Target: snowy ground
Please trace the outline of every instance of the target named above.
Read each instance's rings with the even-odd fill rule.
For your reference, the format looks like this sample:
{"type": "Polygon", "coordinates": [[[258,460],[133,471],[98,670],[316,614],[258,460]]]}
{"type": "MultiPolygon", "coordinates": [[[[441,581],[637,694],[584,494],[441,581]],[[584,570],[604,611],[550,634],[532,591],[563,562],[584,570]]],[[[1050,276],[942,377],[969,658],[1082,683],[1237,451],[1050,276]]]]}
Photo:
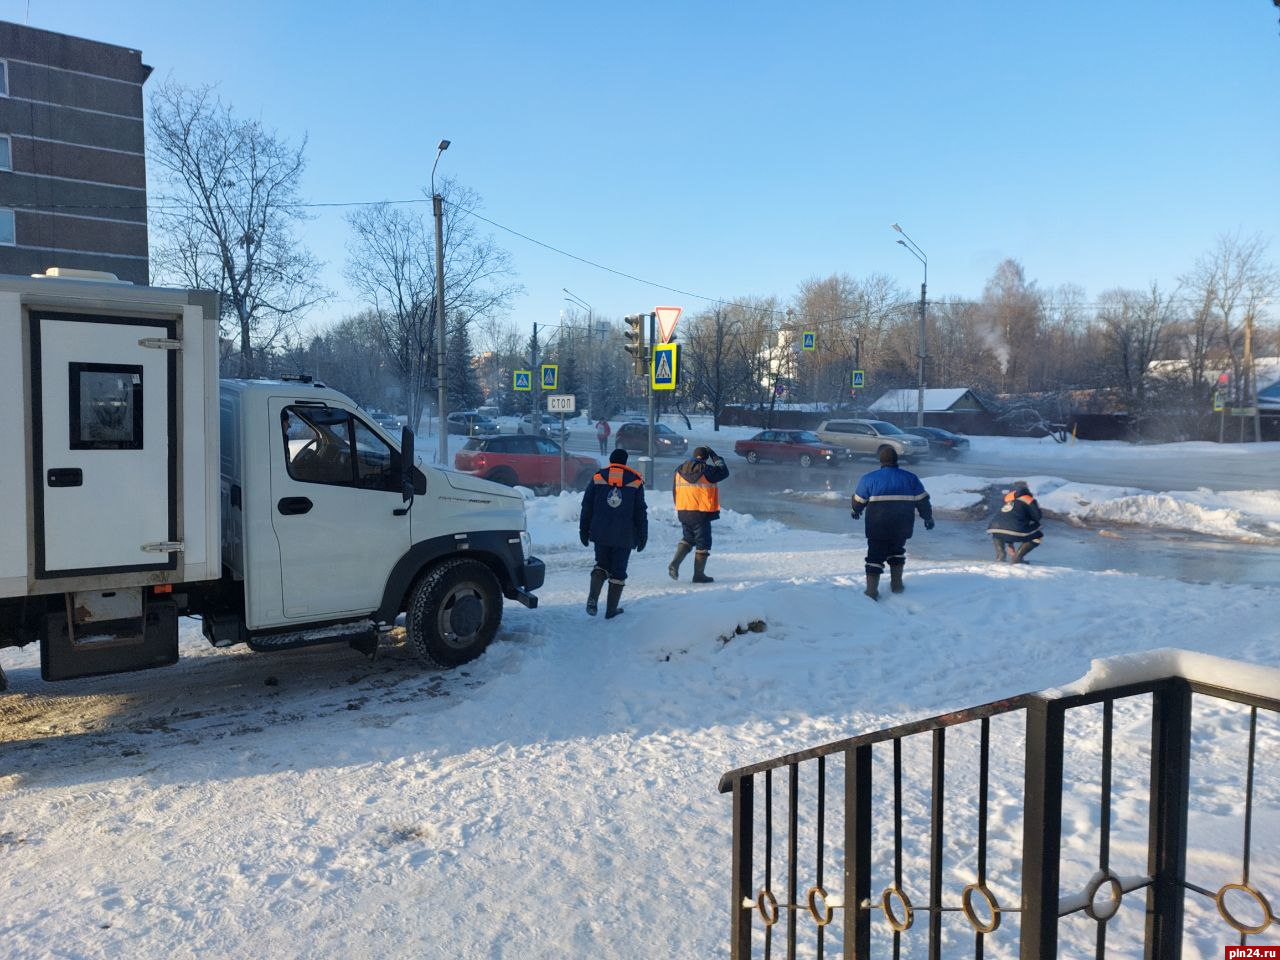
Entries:
{"type": "MultiPolygon", "coordinates": [[[[42,685],[35,651],[0,651],[12,690],[0,699],[0,857],[7,883],[0,895],[0,943],[14,957],[303,956],[664,958],[724,956],[727,944],[730,807],[715,785],[725,770],[821,742],[1076,679],[1096,657],[1171,645],[1280,667],[1280,587],[1180,581],[1052,566],[928,560],[909,565],[908,593],[875,604],[861,595],[860,543],[848,536],[803,531],[729,512],[717,526],[712,587],[670,582],[664,569],[679,528],[665,498],[655,498],[650,550],[635,557],[620,620],[591,620],[580,609],[591,559],[576,541],[576,496],[530,500],[530,527],[549,572],[536,612],[509,604],[498,642],[465,671],[424,672],[392,638],[376,662],[339,647],[271,655],[208,648],[194,624],[184,627],[182,664],[165,671],[42,685]],[[763,633],[735,633],[754,620],[767,624],[763,633]]],[[[1239,767],[1241,712],[1225,710],[1196,739],[1210,759],[1196,770],[1192,872],[1213,889],[1238,873],[1239,767]]],[[[1252,872],[1255,884],[1280,900],[1280,725],[1263,717],[1252,872]]],[[[1144,825],[1141,711],[1119,711],[1117,729],[1116,864],[1140,861],[1144,825]]],[[[1064,805],[1067,853],[1063,890],[1083,884],[1096,854],[1096,768],[1068,770],[1079,791],[1064,805]]],[[[1018,848],[1019,733],[1010,727],[993,762],[992,870],[1018,848]]],[[[1227,932],[1201,910],[1189,925],[1187,960],[1220,956],[1227,932]]],[[[919,877],[926,795],[908,793],[908,876],[919,877]]],[[[948,882],[962,885],[972,870],[972,839],[958,826],[947,847],[948,882]]],[[[1012,956],[1018,930],[1014,914],[988,942],[988,956],[1012,956]]],[[[1134,938],[1141,906],[1121,920],[1112,944],[1134,938]]],[[[1070,735],[1096,731],[1097,717],[1082,715],[1070,735]]],[[[879,884],[888,861],[884,832],[878,831],[879,884]]],[[[973,767],[948,773],[959,796],[973,767]]],[[[922,956],[918,924],[905,955],[922,956]]],[[[1063,925],[1091,943],[1092,926],[1063,925]]],[[[948,753],[956,764],[965,750],[959,737],[948,753]]],[[[1017,891],[995,885],[1006,905],[1017,891]]]]}

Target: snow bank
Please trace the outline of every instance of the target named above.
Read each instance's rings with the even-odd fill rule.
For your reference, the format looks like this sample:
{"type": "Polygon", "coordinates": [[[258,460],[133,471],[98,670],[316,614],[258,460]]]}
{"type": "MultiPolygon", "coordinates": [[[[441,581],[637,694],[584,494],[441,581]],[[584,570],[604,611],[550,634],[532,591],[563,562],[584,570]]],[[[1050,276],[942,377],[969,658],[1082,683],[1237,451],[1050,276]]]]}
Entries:
{"type": "Polygon", "coordinates": [[[969,436],[971,453],[986,456],[1011,456],[1052,460],[1105,459],[1128,460],[1136,455],[1155,460],[1198,456],[1229,457],[1252,457],[1274,455],[1280,451],[1280,442],[1237,444],[1221,444],[1199,441],[1159,444],[1133,444],[1121,441],[1094,441],[1082,440],[1060,444],[1052,438],[969,436]]]}

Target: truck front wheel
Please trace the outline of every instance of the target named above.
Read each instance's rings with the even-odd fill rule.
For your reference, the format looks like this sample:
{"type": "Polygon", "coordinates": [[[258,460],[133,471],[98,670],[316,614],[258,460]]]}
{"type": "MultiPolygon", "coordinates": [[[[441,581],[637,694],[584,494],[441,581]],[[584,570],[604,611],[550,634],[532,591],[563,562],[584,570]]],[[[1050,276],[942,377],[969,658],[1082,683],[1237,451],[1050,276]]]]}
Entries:
{"type": "Polygon", "coordinates": [[[473,560],[457,559],[441,563],[421,577],[414,589],[407,615],[407,635],[418,657],[431,665],[447,668],[467,663],[481,655],[495,635],[502,616],[502,593],[496,577],[483,563],[473,560]]]}

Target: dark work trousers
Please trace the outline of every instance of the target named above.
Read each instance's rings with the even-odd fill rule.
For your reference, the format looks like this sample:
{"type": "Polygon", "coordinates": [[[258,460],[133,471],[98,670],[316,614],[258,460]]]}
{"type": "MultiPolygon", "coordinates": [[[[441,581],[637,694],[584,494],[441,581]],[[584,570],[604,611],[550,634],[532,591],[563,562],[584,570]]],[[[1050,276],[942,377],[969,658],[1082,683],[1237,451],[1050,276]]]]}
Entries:
{"type": "Polygon", "coordinates": [[[697,552],[710,553],[712,542],[711,521],[707,518],[693,523],[682,522],[682,541],[695,548],[697,552]]]}
{"type": "Polygon", "coordinates": [[[902,567],[905,563],[905,540],[901,539],[892,540],[884,539],[867,539],[868,550],[865,560],[865,568],[867,573],[882,573],[886,562],[889,567],[902,567]]]}
{"type": "Polygon", "coordinates": [[[627,569],[631,548],[611,546],[594,543],[596,566],[605,571],[611,581],[617,583],[625,582],[627,574],[627,569]]]}

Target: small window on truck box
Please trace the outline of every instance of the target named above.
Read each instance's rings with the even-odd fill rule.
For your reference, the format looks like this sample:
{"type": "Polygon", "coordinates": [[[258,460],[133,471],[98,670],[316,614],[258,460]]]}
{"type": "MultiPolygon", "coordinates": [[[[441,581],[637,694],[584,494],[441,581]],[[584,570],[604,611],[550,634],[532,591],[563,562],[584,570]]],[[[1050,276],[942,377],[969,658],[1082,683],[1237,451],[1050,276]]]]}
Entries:
{"type": "Polygon", "coordinates": [[[70,445],[71,450],[143,450],[143,367],[139,365],[118,365],[71,362],[69,368],[70,445]]]}

